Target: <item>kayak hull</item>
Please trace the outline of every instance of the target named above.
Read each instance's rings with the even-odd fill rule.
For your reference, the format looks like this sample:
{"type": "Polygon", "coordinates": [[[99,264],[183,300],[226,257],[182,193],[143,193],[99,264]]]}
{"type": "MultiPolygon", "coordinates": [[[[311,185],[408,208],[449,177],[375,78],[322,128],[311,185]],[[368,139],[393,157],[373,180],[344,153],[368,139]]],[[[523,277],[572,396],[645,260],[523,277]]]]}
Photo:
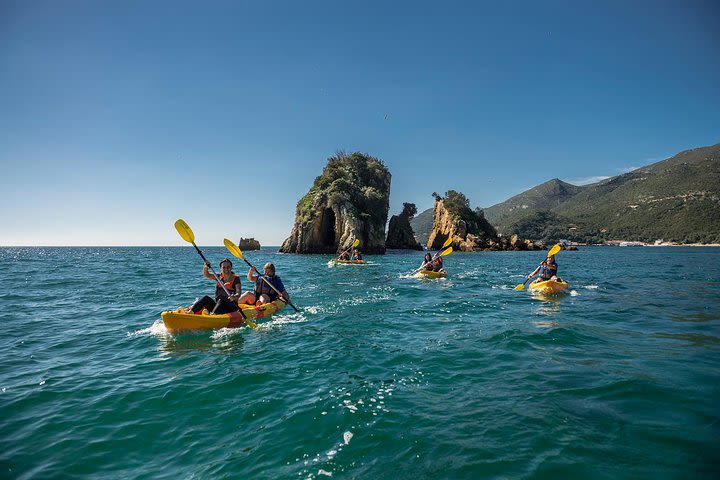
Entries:
{"type": "Polygon", "coordinates": [[[334,262],[340,264],[364,264],[367,263],[363,260],[343,260],[335,259],[334,262]]]}
{"type": "Polygon", "coordinates": [[[528,288],[530,291],[547,294],[558,293],[565,291],[569,285],[566,281],[557,281],[549,280],[547,281],[535,281],[530,284],[528,288]]]}
{"type": "Polygon", "coordinates": [[[161,317],[168,331],[195,330],[203,330],[225,328],[235,328],[246,326],[246,321],[253,321],[270,316],[280,310],[285,306],[284,302],[278,299],[273,302],[267,303],[259,306],[247,305],[242,305],[242,310],[246,318],[245,318],[238,312],[217,315],[211,314],[200,314],[184,313],[184,309],[179,309],[175,311],[166,311],[161,313],[161,317]]]}
{"type": "Polygon", "coordinates": [[[422,276],[430,278],[443,278],[447,277],[447,272],[445,271],[438,271],[420,270],[417,274],[420,276],[422,276]]]}

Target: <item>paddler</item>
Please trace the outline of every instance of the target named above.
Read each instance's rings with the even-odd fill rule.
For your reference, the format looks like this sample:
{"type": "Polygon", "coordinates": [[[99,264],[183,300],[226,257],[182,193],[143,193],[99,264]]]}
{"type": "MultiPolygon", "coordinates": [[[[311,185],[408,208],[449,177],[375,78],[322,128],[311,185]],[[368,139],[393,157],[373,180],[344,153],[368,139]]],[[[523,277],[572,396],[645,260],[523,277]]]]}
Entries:
{"type": "Polygon", "coordinates": [[[215,301],[207,295],[197,300],[188,308],[188,313],[197,313],[201,312],[205,309],[214,314],[222,314],[232,312],[239,310],[237,302],[241,294],[241,284],[240,277],[232,272],[232,263],[227,257],[220,262],[220,269],[219,280],[230,294],[229,296],[215,278],[209,271],[209,263],[204,263],[203,276],[216,282],[215,301]]]}
{"type": "Polygon", "coordinates": [[[553,281],[561,281],[557,275],[558,266],[555,260],[554,255],[550,255],[526,278],[530,279],[538,273],[539,277],[536,281],[541,282],[552,280],[553,281]]]}
{"type": "Polygon", "coordinates": [[[423,262],[421,265],[420,269],[423,270],[432,270],[432,264],[433,260],[432,259],[432,255],[428,252],[427,252],[424,257],[423,262]]]}
{"type": "Polygon", "coordinates": [[[350,256],[348,252],[349,251],[345,251],[341,253],[339,257],[339,260],[343,260],[345,261],[350,260],[350,256]]]}
{"type": "Polygon", "coordinates": [[[357,248],[353,248],[352,253],[352,260],[355,261],[360,261],[362,260],[362,256],[357,248]]]}
{"type": "Polygon", "coordinates": [[[436,272],[440,272],[444,271],[444,268],[442,256],[438,256],[432,263],[432,270],[436,272]]]}
{"type": "Polygon", "coordinates": [[[264,274],[259,274],[256,269],[250,268],[247,276],[248,280],[255,283],[254,292],[246,291],[240,297],[239,302],[243,303],[259,305],[275,301],[278,297],[278,291],[282,295],[283,299],[289,302],[290,298],[279,276],[277,276],[274,264],[268,262],[263,266],[264,274]],[[268,282],[275,288],[269,287],[268,282]]]}

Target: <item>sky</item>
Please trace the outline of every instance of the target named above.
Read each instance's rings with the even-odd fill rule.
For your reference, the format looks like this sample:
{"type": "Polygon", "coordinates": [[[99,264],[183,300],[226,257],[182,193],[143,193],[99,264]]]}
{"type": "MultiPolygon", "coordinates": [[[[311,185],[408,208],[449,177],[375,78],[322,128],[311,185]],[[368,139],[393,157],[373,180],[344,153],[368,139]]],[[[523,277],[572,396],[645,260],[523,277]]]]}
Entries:
{"type": "Polygon", "coordinates": [[[363,152],[383,160],[392,174],[390,215],[400,213],[403,202],[414,202],[420,211],[433,206],[432,193],[453,189],[465,193],[473,207],[488,207],[552,178],[579,184],[588,183],[670,157],[682,150],[720,143],[720,4],[716,1],[406,1],[112,1],[0,1],[0,245],[184,245],[172,225],[178,217],[188,221],[199,245],[221,245],[223,238],[255,237],[264,245],[280,245],[292,228],[295,206],[335,151],[363,152]]]}

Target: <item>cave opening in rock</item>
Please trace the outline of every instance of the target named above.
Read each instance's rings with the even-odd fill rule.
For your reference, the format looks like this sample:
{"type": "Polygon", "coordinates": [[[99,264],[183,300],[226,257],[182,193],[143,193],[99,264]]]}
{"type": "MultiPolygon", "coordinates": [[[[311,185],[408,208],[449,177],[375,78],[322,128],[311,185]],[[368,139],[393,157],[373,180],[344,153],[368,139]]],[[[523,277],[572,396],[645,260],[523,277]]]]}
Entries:
{"type": "Polygon", "coordinates": [[[324,247],[336,247],[335,217],[334,211],[330,208],[325,208],[322,215],[320,230],[320,241],[324,247]]]}

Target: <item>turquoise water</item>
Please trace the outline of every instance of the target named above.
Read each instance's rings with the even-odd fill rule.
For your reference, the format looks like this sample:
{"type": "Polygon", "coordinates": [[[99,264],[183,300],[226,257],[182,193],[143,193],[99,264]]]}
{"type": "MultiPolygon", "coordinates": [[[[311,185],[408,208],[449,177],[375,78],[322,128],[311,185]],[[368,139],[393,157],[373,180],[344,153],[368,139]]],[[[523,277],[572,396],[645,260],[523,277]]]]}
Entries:
{"type": "MultiPolygon", "coordinates": [[[[328,267],[328,256],[279,255],[272,248],[245,254],[255,264],[273,260],[301,313],[286,309],[254,330],[239,329],[169,335],[159,314],[214,290],[201,275],[202,263],[192,248],[0,248],[0,324],[0,478],[389,478],[396,479],[469,478],[714,478],[720,470],[720,248],[645,248],[590,248],[558,254],[559,274],[571,282],[570,293],[550,300],[512,289],[541,259],[541,252],[454,253],[447,258],[448,280],[422,280],[406,276],[421,260],[419,252],[369,256],[369,265],[328,267]]],[[[204,252],[215,264],[228,255],[224,249],[205,247],[204,252]]]]}

